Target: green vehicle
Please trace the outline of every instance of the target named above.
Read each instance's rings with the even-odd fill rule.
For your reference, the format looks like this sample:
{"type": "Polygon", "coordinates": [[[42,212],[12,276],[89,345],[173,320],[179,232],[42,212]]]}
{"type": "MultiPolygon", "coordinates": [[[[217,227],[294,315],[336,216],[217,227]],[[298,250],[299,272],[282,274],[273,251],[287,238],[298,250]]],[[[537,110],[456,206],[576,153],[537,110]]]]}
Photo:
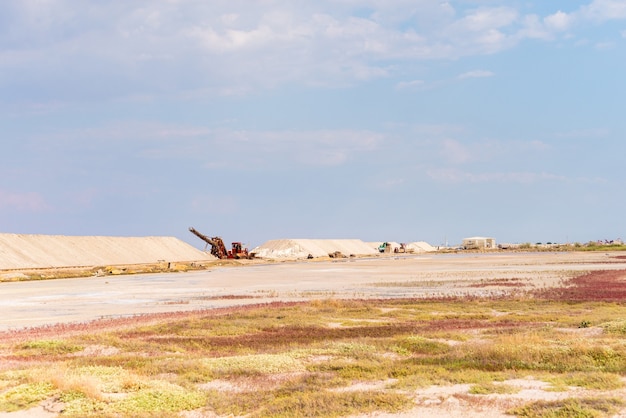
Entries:
{"type": "Polygon", "coordinates": [[[383,243],[379,245],[378,250],[380,253],[391,252],[391,247],[389,242],[383,242],[383,243]]]}

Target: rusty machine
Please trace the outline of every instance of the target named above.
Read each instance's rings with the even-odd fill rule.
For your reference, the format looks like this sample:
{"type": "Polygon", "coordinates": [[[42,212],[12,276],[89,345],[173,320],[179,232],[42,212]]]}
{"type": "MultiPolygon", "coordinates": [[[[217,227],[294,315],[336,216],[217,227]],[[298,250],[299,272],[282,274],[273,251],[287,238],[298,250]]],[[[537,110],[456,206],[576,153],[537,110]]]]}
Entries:
{"type": "Polygon", "coordinates": [[[207,243],[205,247],[211,244],[211,254],[217,258],[222,259],[252,259],[254,255],[249,253],[247,248],[244,248],[242,242],[233,242],[231,250],[227,250],[225,245],[221,237],[209,237],[201,233],[192,227],[190,227],[189,231],[207,243]]]}

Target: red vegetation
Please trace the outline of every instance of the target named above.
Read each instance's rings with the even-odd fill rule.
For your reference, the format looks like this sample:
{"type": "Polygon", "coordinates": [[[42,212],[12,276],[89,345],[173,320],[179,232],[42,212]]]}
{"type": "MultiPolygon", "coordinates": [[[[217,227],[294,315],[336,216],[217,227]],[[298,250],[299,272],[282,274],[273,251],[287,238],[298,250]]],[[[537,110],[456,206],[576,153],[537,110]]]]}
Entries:
{"type": "Polygon", "coordinates": [[[521,287],[525,286],[521,279],[517,278],[513,278],[507,279],[504,278],[502,279],[486,280],[479,283],[472,284],[467,287],[475,288],[498,287],[521,287]]]}
{"type": "MultiPolygon", "coordinates": [[[[147,335],[144,340],[158,342],[159,344],[168,343],[178,346],[184,346],[187,350],[195,348],[199,350],[214,350],[221,353],[235,347],[238,351],[243,348],[253,350],[257,352],[266,352],[279,351],[291,345],[310,344],[317,341],[322,341],[367,338],[385,338],[414,333],[419,327],[415,322],[395,325],[383,325],[339,328],[329,328],[317,326],[280,326],[268,328],[256,333],[231,336],[189,336],[169,335],[161,336],[147,335]]],[[[142,338],[142,335],[124,334],[125,338],[142,338]]]]}
{"type": "Polygon", "coordinates": [[[241,295],[230,294],[228,295],[221,295],[206,297],[205,297],[201,299],[208,300],[234,300],[247,299],[262,298],[263,296],[241,295]]]}
{"type": "Polygon", "coordinates": [[[369,338],[391,338],[397,336],[437,331],[453,331],[483,329],[493,329],[502,332],[520,325],[508,320],[494,321],[475,319],[446,318],[446,319],[423,321],[409,321],[398,324],[392,324],[331,328],[320,326],[298,326],[290,325],[270,327],[255,333],[231,336],[184,336],[172,334],[156,336],[151,334],[145,336],[141,333],[125,333],[123,338],[158,342],[160,344],[167,343],[190,350],[214,351],[221,355],[233,348],[239,350],[243,348],[252,350],[256,352],[269,352],[280,351],[292,345],[309,344],[320,341],[336,341],[369,338]]]}
{"type": "Polygon", "coordinates": [[[545,299],[551,300],[574,301],[591,301],[622,302],[626,301],[626,270],[604,270],[591,272],[568,280],[563,287],[544,289],[534,292],[535,296],[545,299]]]}
{"type": "Polygon", "coordinates": [[[264,307],[274,308],[287,307],[303,304],[302,302],[271,302],[271,303],[208,309],[189,311],[169,312],[149,314],[142,314],[124,317],[102,319],[80,323],[56,324],[46,326],[25,328],[6,331],[0,331],[0,342],[16,342],[37,339],[58,338],[88,333],[128,329],[142,325],[146,325],[186,319],[204,317],[208,315],[217,316],[222,316],[238,312],[243,312],[264,307]]]}

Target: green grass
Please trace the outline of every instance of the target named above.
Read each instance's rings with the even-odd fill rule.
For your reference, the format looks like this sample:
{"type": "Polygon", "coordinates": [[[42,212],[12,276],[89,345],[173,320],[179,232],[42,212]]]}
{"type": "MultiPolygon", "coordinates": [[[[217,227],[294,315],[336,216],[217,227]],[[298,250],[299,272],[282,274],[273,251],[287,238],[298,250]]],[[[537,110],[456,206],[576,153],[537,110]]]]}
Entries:
{"type": "MultiPolygon", "coordinates": [[[[517,390],[505,381],[532,376],[552,385],[550,390],[565,391],[574,386],[593,391],[609,391],[623,388],[622,376],[626,374],[626,346],[623,342],[626,307],[616,302],[566,302],[523,298],[507,300],[456,300],[426,301],[402,300],[354,301],[324,300],[301,304],[276,304],[242,308],[223,313],[191,314],[154,324],[97,333],[81,333],[65,338],[28,340],[2,346],[2,354],[13,361],[0,374],[0,411],[25,410],[50,397],[57,397],[65,403],[64,417],[134,416],[179,416],[179,412],[194,410],[255,417],[306,416],[332,417],[383,411],[395,412],[412,407],[416,389],[437,385],[471,384],[470,395],[510,394],[517,390]],[[117,348],[109,354],[83,355],[79,352],[93,345],[117,348]],[[384,382],[384,389],[372,391],[351,389],[358,383],[384,382]],[[579,328],[581,321],[589,321],[590,327],[579,328]]],[[[607,397],[556,403],[536,403],[514,410],[517,416],[602,416],[620,405],[607,397]]]]}
{"type": "Polygon", "coordinates": [[[54,388],[52,384],[45,382],[38,382],[34,383],[30,383],[20,384],[0,393],[0,411],[8,412],[12,412],[30,408],[54,394],[54,388]]]}
{"type": "Polygon", "coordinates": [[[423,355],[436,355],[448,353],[451,349],[450,345],[445,343],[429,339],[419,336],[409,336],[401,338],[396,342],[395,351],[401,354],[408,355],[414,355],[418,354],[423,355]]]}
{"type": "Polygon", "coordinates": [[[626,251],[626,245],[622,244],[599,244],[592,242],[576,247],[576,251],[626,251]]]}
{"type": "Polygon", "coordinates": [[[553,375],[545,380],[550,383],[556,388],[578,387],[595,390],[612,390],[619,389],[624,387],[624,383],[618,374],[595,372],[578,372],[576,373],[568,373],[561,375],[553,375]]]}
{"type": "Polygon", "coordinates": [[[34,341],[28,341],[16,347],[16,354],[26,356],[35,354],[38,355],[56,355],[74,353],[84,349],[83,345],[73,344],[66,341],[54,340],[38,340],[34,341]]]}
{"type": "Polygon", "coordinates": [[[472,386],[469,391],[470,394],[484,395],[491,394],[509,394],[516,393],[520,391],[520,389],[509,385],[503,384],[496,384],[492,382],[487,382],[478,384],[472,386]]]}

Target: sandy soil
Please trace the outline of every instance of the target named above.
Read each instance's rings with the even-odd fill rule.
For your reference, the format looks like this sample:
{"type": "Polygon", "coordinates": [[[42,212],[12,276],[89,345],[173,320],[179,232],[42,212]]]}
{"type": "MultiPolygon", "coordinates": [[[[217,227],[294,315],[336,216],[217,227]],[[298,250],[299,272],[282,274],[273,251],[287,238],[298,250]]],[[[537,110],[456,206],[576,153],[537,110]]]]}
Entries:
{"type": "MultiPolygon", "coordinates": [[[[244,305],[273,301],[293,301],[324,298],[383,298],[455,295],[474,295],[483,296],[555,286],[565,279],[596,270],[626,270],[626,260],[614,253],[597,253],[510,253],[379,257],[318,262],[256,263],[241,267],[223,267],[197,272],[55,280],[39,282],[20,282],[0,283],[0,308],[3,314],[0,320],[0,338],[6,338],[24,328],[60,324],[82,323],[103,318],[112,318],[162,312],[173,312],[244,305]]],[[[521,387],[520,392],[512,395],[482,395],[479,402],[471,398],[465,385],[429,388],[415,392],[416,408],[401,414],[360,415],[352,418],[377,417],[383,418],[434,417],[474,417],[493,418],[506,417],[505,411],[512,406],[534,400],[546,400],[585,395],[584,390],[572,388],[567,392],[551,392],[543,390],[542,383],[531,378],[504,383],[521,387]]],[[[49,418],[57,416],[59,407],[51,400],[34,409],[13,413],[0,413],[0,418],[49,418]]],[[[626,398],[626,390],[612,391],[611,396],[626,398]]],[[[189,413],[185,417],[202,417],[197,413],[189,413]]],[[[381,389],[389,382],[377,382],[381,389]]],[[[626,417],[624,409],[617,417],[626,417]]]]}
{"type": "MultiPolygon", "coordinates": [[[[602,393],[597,391],[592,392],[579,388],[572,387],[569,391],[557,392],[546,391],[548,385],[543,382],[530,378],[505,381],[501,383],[520,389],[518,393],[503,395],[474,395],[468,394],[470,385],[461,384],[443,387],[437,386],[422,390],[415,394],[415,401],[418,406],[406,412],[397,414],[378,413],[353,416],[349,418],[440,418],[444,417],[457,418],[475,417],[490,418],[511,418],[512,416],[504,412],[509,409],[535,401],[553,401],[571,398],[597,397],[603,395],[624,399],[626,395],[626,390],[619,390],[602,393]]],[[[626,417],[625,409],[611,418],[621,418],[626,417]]]]}

